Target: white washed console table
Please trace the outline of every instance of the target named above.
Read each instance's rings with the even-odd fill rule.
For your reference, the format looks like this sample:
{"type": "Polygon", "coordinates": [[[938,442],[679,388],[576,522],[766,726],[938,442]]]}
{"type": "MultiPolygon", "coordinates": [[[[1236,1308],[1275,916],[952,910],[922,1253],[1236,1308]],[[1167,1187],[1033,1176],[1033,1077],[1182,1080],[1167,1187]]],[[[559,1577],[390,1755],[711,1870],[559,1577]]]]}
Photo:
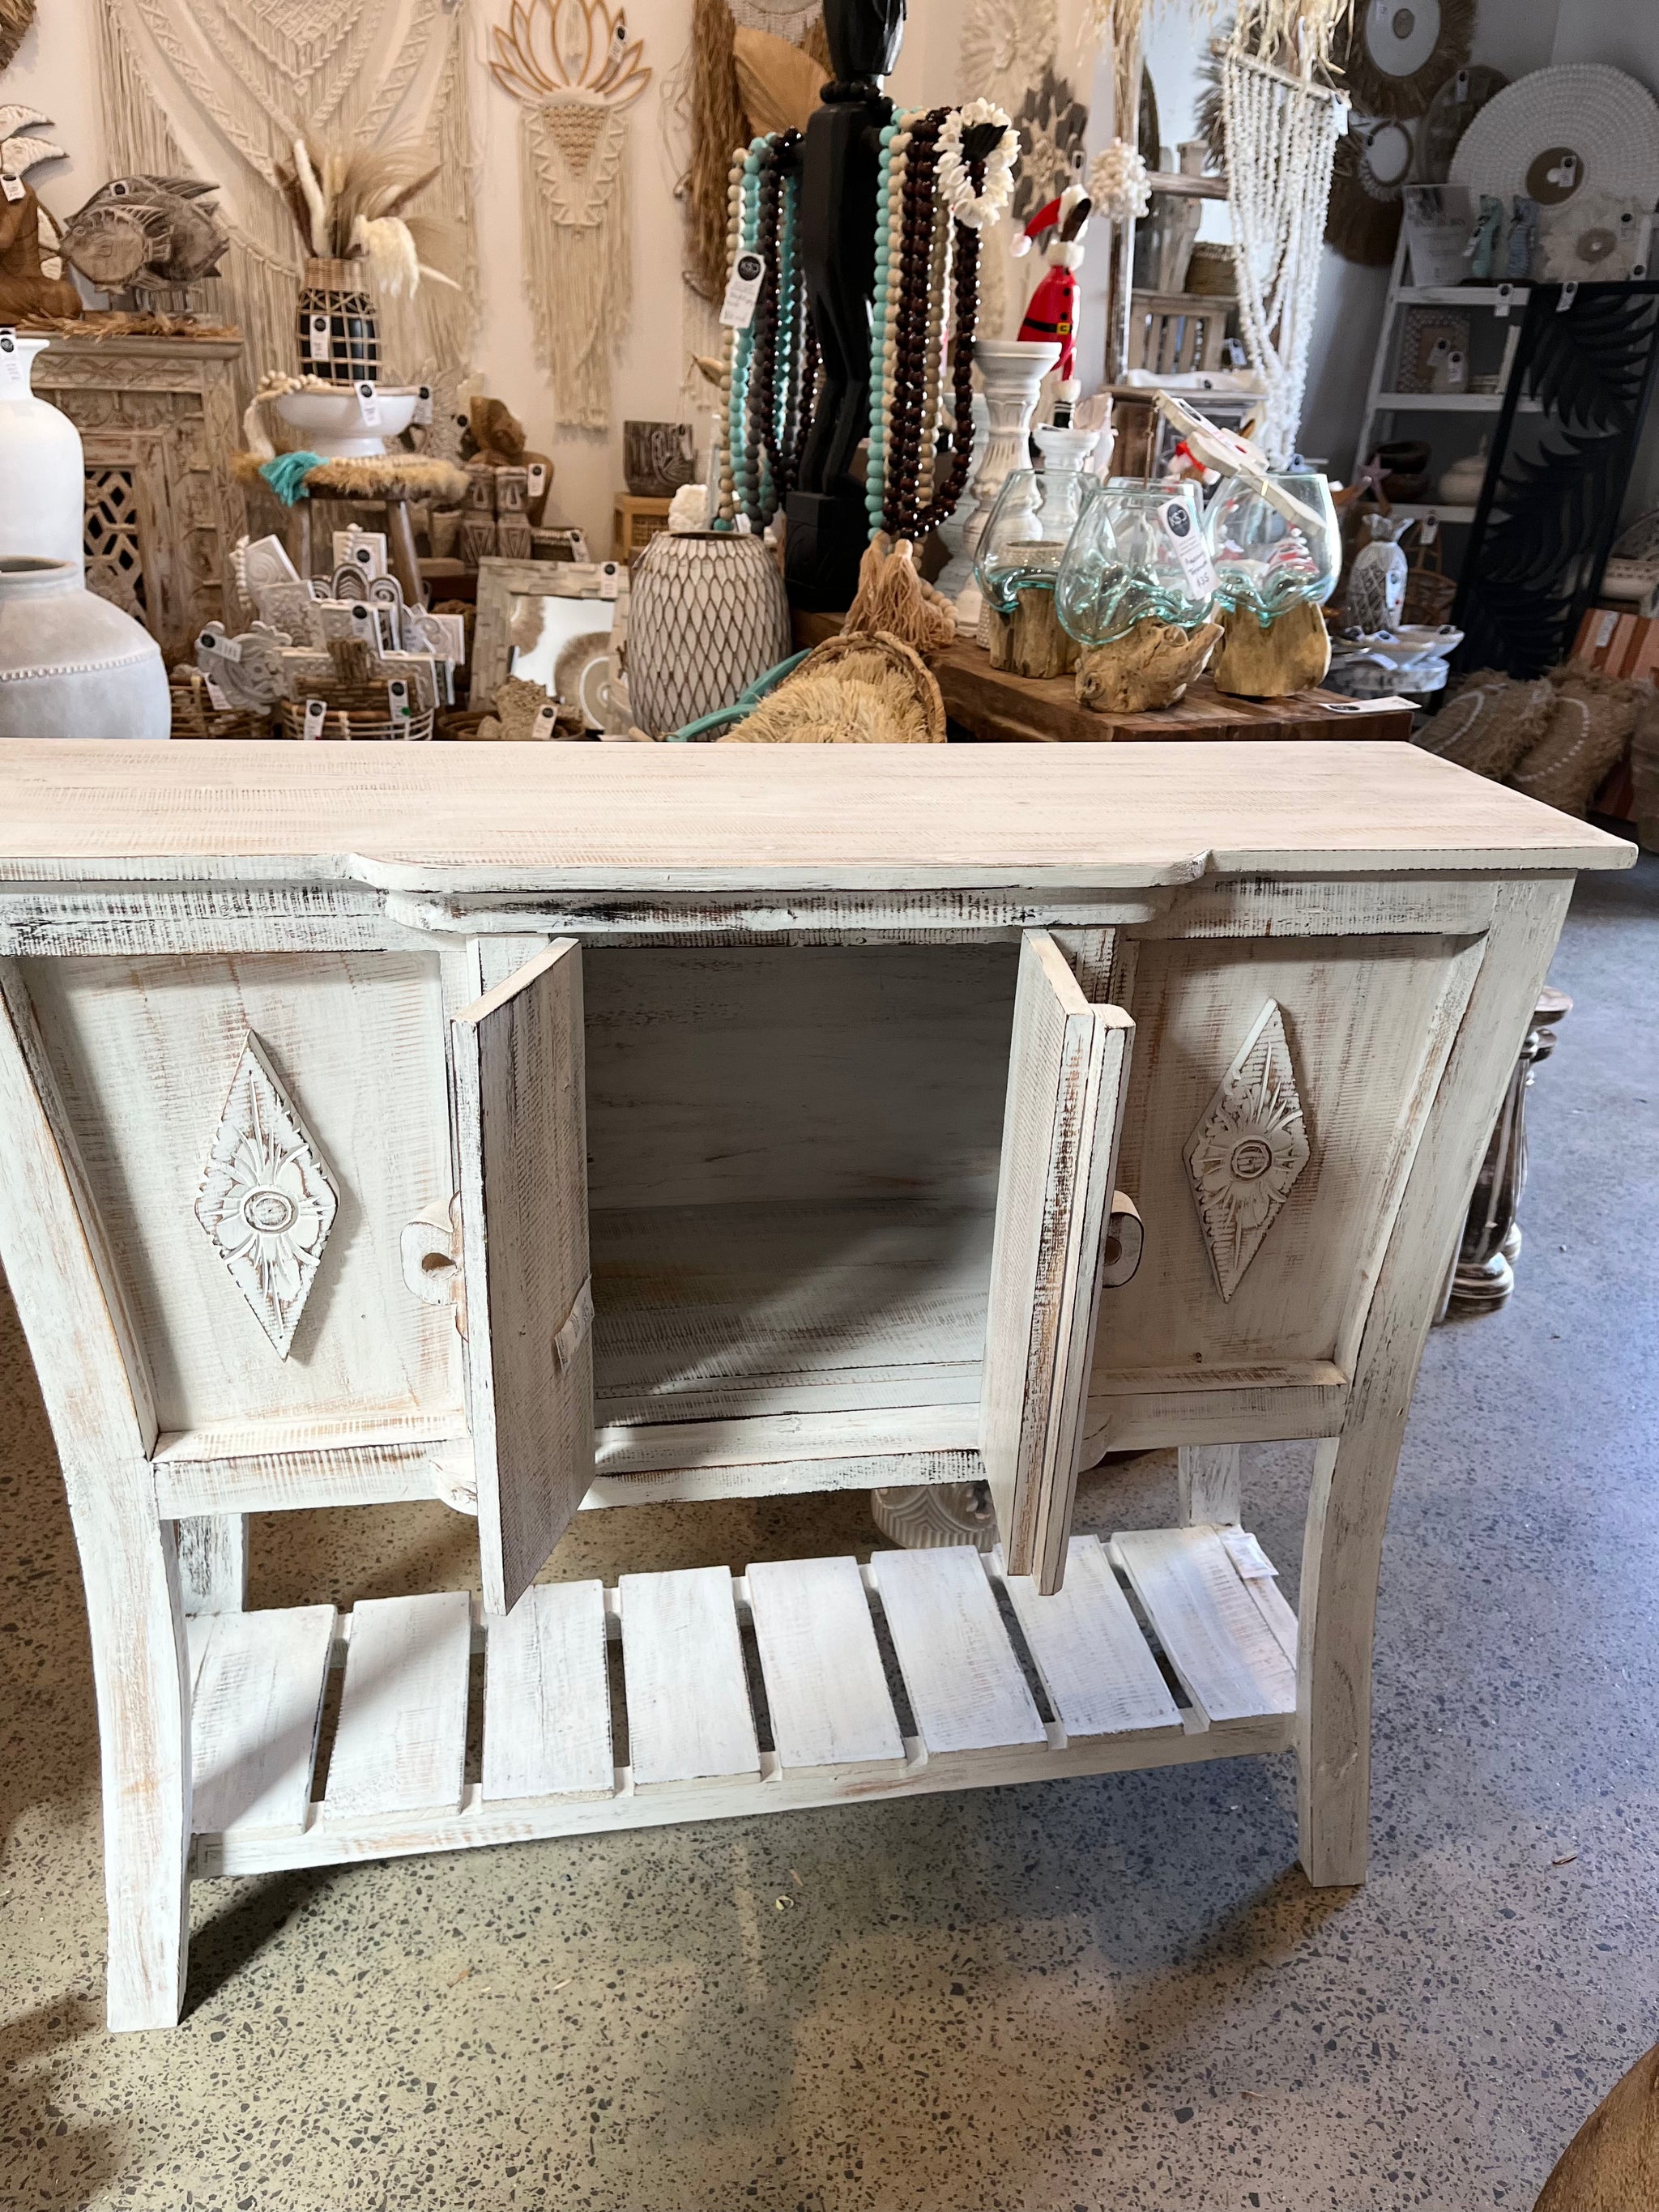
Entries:
{"type": "Polygon", "coordinates": [[[1577,869],[1625,865],[1630,847],[1407,747],[1316,744],[1085,748],[11,746],[0,750],[0,1248],[57,1435],[87,1584],[101,1729],[112,2026],[167,2025],[179,2006],[190,1877],[1295,1747],[1304,1866],[1318,1884],[1361,1880],[1366,1856],[1370,1660],[1381,1536],[1419,1350],[1577,869]],[[897,1553],[538,1586],[534,1578],[580,1506],[978,1478],[994,1496],[1001,1552],[897,1553]],[[264,1612],[242,1610],[246,1514],[438,1496],[477,1517],[483,1601],[459,1594],[264,1612]],[[1241,1442],[1317,1437],[1297,1624],[1238,1526],[1241,1442]],[[1073,1540],[1075,1478],[1113,1447],[1181,1447],[1181,1527],[1073,1540]],[[465,1766],[469,1676],[484,1668],[482,1771],[465,1766]],[[345,1668],[337,1726],[320,1761],[318,1723],[331,1666],[345,1668]]]}

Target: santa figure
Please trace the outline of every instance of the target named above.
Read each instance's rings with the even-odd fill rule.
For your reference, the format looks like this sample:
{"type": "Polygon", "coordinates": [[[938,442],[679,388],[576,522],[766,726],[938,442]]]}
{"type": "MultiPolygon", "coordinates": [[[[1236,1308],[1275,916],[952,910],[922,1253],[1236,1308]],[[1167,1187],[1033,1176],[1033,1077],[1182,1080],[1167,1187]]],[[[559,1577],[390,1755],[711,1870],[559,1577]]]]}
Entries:
{"type": "Polygon", "coordinates": [[[1057,340],[1061,349],[1057,374],[1064,384],[1074,379],[1078,283],[1076,271],[1082,259],[1082,239],[1093,204],[1081,185],[1073,185],[1036,211],[1012,246],[1015,257],[1028,253],[1041,234],[1050,233],[1042,252],[1047,270],[1030,298],[1018,336],[1021,341],[1037,343],[1057,340]]]}

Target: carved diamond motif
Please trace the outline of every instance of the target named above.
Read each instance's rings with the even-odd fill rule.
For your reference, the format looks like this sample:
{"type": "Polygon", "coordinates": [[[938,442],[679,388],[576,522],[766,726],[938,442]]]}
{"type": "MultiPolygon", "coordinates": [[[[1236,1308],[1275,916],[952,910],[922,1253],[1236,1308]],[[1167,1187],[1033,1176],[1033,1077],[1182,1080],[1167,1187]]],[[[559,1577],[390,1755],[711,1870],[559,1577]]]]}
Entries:
{"type": "Polygon", "coordinates": [[[337,1196],[333,1177],[256,1038],[250,1030],[236,1068],[204,1173],[194,1214],[280,1358],[286,1358],[337,1212],[337,1196]]]}
{"type": "Polygon", "coordinates": [[[1184,1152],[1201,1224],[1222,1299],[1229,1301],[1310,1157],[1302,1111],[1280,1010],[1269,1000],[1211,1102],[1184,1152]]]}

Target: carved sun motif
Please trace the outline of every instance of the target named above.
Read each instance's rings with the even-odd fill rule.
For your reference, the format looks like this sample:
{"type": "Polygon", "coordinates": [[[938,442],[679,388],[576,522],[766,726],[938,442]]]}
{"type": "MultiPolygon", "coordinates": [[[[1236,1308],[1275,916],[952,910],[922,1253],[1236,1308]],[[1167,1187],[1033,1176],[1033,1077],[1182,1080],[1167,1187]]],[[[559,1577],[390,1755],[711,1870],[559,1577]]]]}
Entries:
{"type": "Polygon", "coordinates": [[[1185,1156],[1200,1221],[1222,1299],[1229,1301],[1310,1156],[1303,1114],[1280,1010],[1269,1000],[1219,1086],[1187,1147],[1185,1156]]]}
{"type": "Polygon", "coordinates": [[[281,1358],[286,1358],[336,1214],[338,1196],[331,1174],[267,1060],[258,1039],[250,1030],[231,1084],[204,1175],[194,1214],[281,1358]]]}

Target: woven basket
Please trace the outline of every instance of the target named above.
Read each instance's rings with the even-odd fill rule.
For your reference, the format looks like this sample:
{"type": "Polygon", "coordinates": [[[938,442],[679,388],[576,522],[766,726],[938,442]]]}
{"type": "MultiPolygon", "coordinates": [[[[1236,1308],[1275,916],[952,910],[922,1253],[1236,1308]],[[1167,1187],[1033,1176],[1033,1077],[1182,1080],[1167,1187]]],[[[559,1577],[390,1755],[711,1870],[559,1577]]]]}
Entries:
{"type": "Polygon", "coordinates": [[[944,743],[946,738],[946,716],[939,684],[916,651],[889,632],[834,635],[814,648],[777,689],[718,743],[798,742],[808,726],[817,732],[811,742],[904,742],[896,725],[879,735],[855,734],[850,720],[845,734],[827,734],[834,721],[824,715],[823,679],[851,679],[843,688],[873,697],[870,678],[897,678],[909,703],[920,713],[922,742],[944,743]]]}
{"type": "MultiPolygon", "coordinates": [[[[370,687],[360,691],[338,691],[326,696],[325,711],[319,737],[325,741],[368,742],[424,742],[432,739],[435,715],[432,710],[416,711],[405,719],[392,720],[384,688],[370,687]]],[[[278,708],[282,735],[301,741],[307,738],[305,700],[283,700],[278,708]]]]}
{"type": "Polygon", "coordinates": [[[211,702],[204,677],[196,670],[180,667],[173,672],[169,684],[172,714],[170,736],[174,739],[215,740],[259,740],[271,738],[270,715],[252,709],[216,708],[211,702]]]}

